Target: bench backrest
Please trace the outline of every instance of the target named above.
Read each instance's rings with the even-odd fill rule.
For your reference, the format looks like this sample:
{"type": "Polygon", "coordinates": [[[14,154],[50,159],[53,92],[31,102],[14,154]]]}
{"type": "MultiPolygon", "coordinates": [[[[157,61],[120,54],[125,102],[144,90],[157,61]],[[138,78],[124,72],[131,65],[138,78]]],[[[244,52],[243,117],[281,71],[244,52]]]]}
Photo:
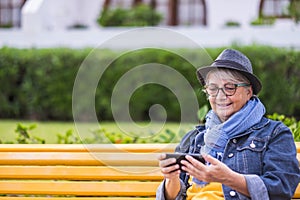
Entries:
{"type": "Polygon", "coordinates": [[[140,144],[128,145],[124,144],[116,145],[53,145],[49,144],[43,145],[4,144],[0,146],[0,199],[20,198],[20,195],[30,196],[30,198],[43,199],[49,196],[53,196],[60,199],[60,197],[79,197],[83,199],[90,197],[95,197],[125,199],[133,197],[150,198],[154,199],[156,189],[162,180],[162,176],[158,168],[158,164],[157,157],[160,152],[173,152],[176,144],[140,144]],[[1,198],[1,194],[8,195],[1,198]]]}
{"type": "MultiPolygon", "coordinates": [[[[155,192],[163,178],[158,167],[157,157],[160,152],[173,152],[176,144],[114,144],[108,145],[104,144],[98,145],[59,145],[55,144],[37,145],[7,144],[0,144],[0,199],[17,199],[22,198],[46,200],[49,196],[57,198],[62,200],[67,198],[78,197],[75,199],[88,199],[94,197],[98,197],[102,199],[108,198],[125,199],[132,199],[132,197],[144,199],[146,198],[155,199],[155,192]]],[[[298,154],[298,160],[300,160],[300,143],[296,143],[298,154]]],[[[300,198],[300,186],[295,193],[295,198],[300,198]]]]}

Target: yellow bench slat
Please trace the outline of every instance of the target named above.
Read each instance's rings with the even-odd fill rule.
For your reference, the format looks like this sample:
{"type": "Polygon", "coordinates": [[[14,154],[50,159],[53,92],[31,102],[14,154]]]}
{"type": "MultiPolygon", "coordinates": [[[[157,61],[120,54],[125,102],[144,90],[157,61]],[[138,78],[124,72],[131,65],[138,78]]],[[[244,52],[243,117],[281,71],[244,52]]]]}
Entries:
{"type": "Polygon", "coordinates": [[[24,144],[0,144],[0,152],[111,152],[109,153],[118,152],[128,152],[145,153],[168,152],[173,152],[177,144],[172,142],[171,144],[133,144],[135,145],[129,144],[45,144],[36,144],[32,145],[24,144]]]}
{"type": "Polygon", "coordinates": [[[297,153],[300,153],[300,142],[295,142],[296,147],[297,149],[297,153]]]}
{"type": "Polygon", "coordinates": [[[65,180],[154,180],[161,181],[163,178],[161,173],[158,167],[125,167],[91,166],[0,166],[0,179],[42,179],[65,180]]]}
{"type": "MultiPolygon", "coordinates": [[[[155,200],[155,197],[51,197],[51,200],[88,200],[155,200]]],[[[32,200],[30,199],[39,200],[50,200],[50,198],[48,197],[11,197],[7,196],[3,197],[0,196],[0,200],[32,200]]]]}
{"type": "Polygon", "coordinates": [[[69,195],[92,196],[151,196],[155,196],[155,192],[157,188],[161,181],[155,182],[131,182],[127,181],[109,182],[78,181],[14,181],[0,181],[0,194],[23,194],[46,195],[69,195]]]}
{"type": "Polygon", "coordinates": [[[0,152],[0,165],[94,165],[125,166],[158,166],[157,156],[158,158],[158,153],[87,153],[59,152],[45,152],[41,153],[37,152],[0,152]]]}

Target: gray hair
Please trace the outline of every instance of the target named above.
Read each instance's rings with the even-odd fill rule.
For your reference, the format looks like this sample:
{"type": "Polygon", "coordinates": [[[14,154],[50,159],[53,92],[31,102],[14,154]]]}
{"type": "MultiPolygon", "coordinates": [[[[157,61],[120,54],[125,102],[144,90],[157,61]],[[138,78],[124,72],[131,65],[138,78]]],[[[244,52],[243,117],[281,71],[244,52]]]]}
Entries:
{"type": "Polygon", "coordinates": [[[223,79],[227,79],[233,82],[239,82],[251,84],[249,80],[242,74],[236,70],[229,69],[223,68],[220,68],[212,70],[206,75],[205,82],[207,85],[209,81],[209,77],[212,75],[218,78],[223,79]]]}

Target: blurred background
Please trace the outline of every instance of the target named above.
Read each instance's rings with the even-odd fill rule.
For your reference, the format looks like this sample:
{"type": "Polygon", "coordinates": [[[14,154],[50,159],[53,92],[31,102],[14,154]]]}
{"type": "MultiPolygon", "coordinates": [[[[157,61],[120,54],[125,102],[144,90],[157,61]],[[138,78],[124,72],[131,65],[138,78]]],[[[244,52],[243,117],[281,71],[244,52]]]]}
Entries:
{"type": "MultiPolygon", "coordinates": [[[[268,115],[277,120],[282,120],[292,128],[295,138],[299,140],[300,98],[300,23],[300,0],[130,0],[0,0],[0,142],[35,143],[80,143],[83,139],[77,136],[73,121],[72,104],[72,94],[75,78],[82,63],[94,48],[101,48],[101,58],[98,64],[107,60],[114,60],[102,78],[102,85],[96,89],[95,102],[96,115],[102,123],[102,129],[89,131],[93,138],[86,142],[103,142],[99,135],[111,136],[110,141],[123,143],[128,142],[167,142],[174,141],[198,123],[203,123],[204,114],[209,108],[195,75],[195,66],[171,52],[152,48],[138,50],[134,49],[138,38],[142,38],[146,35],[131,36],[119,43],[107,42],[130,30],[148,27],[170,30],[188,38],[205,50],[214,59],[225,48],[235,48],[246,54],[252,62],[254,71],[263,82],[263,89],[259,96],[266,106],[268,115]],[[122,75],[134,67],[146,63],[158,63],[170,66],[184,76],[195,91],[200,108],[192,114],[192,120],[179,130],[172,127],[180,122],[181,111],[178,100],[168,88],[154,84],[148,84],[136,90],[130,100],[131,119],[142,124],[149,122],[149,110],[152,105],[161,104],[167,112],[167,127],[162,128],[163,136],[159,136],[150,129],[145,138],[138,138],[139,131],[133,130],[134,134],[125,137],[121,129],[115,126],[111,108],[111,96],[115,85],[122,75]],[[132,50],[127,55],[119,56],[120,49],[132,50]]],[[[160,48],[179,48],[189,57],[199,57],[198,51],[187,43],[178,43],[174,41],[158,44],[160,48]]],[[[171,34],[167,41],[172,41],[171,34]]],[[[150,44],[145,41],[145,47],[150,44]]],[[[83,120],[89,116],[83,116],[83,120]]]]}
{"type": "Polygon", "coordinates": [[[76,47],[93,47],[122,32],[126,28],[134,26],[154,26],[171,28],[190,37],[195,41],[207,47],[230,45],[233,41],[243,45],[255,43],[284,47],[292,47],[299,48],[299,25],[300,15],[299,0],[246,0],[242,1],[236,0],[125,0],[91,0],[87,1],[75,0],[0,0],[0,25],[1,29],[0,46],[29,47],[55,47],[59,46],[76,47]],[[115,27],[123,27],[121,30],[115,27]]]}

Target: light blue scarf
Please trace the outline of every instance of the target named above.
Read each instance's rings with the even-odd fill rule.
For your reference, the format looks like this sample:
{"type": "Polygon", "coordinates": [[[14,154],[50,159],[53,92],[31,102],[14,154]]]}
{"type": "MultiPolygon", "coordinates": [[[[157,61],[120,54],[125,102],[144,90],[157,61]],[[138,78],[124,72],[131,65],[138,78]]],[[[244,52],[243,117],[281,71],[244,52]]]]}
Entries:
{"type": "MultiPolygon", "coordinates": [[[[258,98],[254,96],[237,112],[232,115],[229,119],[222,123],[217,115],[211,110],[207,113],[205,126],[206,130],[204,134],[204,141],[205,145],[201,149],[201,153],[208,154],[220,160],[222,159],[225,147],[228,141],[229,140],[239,135],[255,125],[260,122],[265,113],[265,107],[258,98]]],[[[202,181],[195,180],[196,183],[200,183],[202,181]]]]}

